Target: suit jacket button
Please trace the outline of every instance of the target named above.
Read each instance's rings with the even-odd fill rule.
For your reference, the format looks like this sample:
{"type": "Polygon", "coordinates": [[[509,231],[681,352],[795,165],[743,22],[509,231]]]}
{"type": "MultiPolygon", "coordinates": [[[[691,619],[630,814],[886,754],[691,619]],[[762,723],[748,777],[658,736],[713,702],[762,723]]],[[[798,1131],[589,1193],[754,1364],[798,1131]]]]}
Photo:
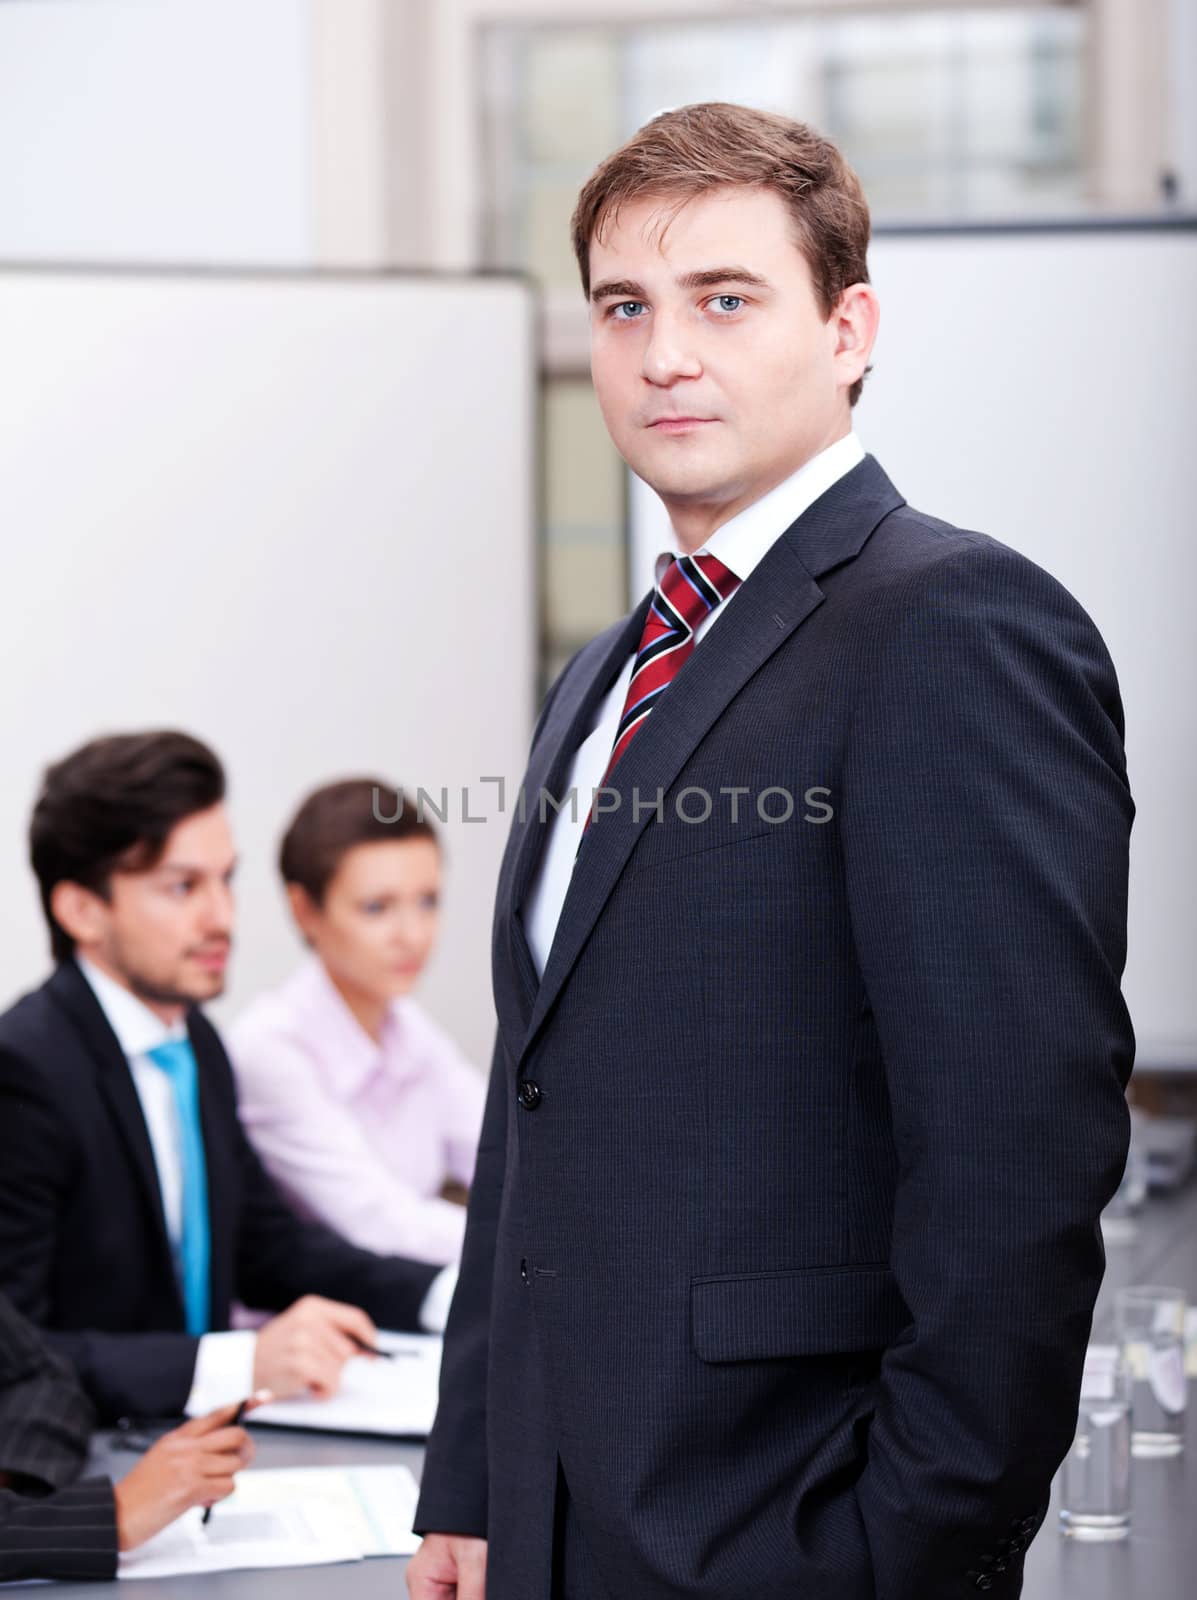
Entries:
{"type": "Polygon", "coordinates": [[[979,1590],[986,1591],[993,1587],[993,1579],[988,1573],[980,1573],[974,1580],[974,1587],[979,1590]]]}
{"type": "Polygon", "coordinates": [[[524,1080],[519,1084],[518,1093],[518,1101],[521,1107],[527,1111],[531,1111],[537,1108],[541,1100],[541,1092],[539,1087],[533,1080],[524,1080]]]}
{"type": "Polygon", "coordinates": [[[529,1282],[526,1258],[521,1258],[519,1268],[521,1280],[526,1286],[529,1282]]]}

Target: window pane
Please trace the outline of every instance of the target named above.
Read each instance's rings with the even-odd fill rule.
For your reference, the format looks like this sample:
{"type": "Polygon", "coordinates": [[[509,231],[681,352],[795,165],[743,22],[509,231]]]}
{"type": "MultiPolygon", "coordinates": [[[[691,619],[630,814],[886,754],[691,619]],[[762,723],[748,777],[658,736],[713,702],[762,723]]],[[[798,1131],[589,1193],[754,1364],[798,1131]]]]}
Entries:
{"type": "Polygon", "coordinates": [[[504,24],[483,30],[483,122],[486,189],[491,207],[484,230],[489,262],[531,270],[548,289],[577,286],[567,227],[577,190],[599,160],[637,127],[666,107],[703,99],[724,99],[781,111],[811,122],[839,143],[862,177],[875,217],[932,215],[938,218],[1078,207],[1085,200],[1083,73],[1085,8],[1069,7],[868,13],[795,19],[594,27],[504,24]]]}
{"type": "Polygon", "coordinates": [[[545,537],[542,545],[546,686],[567,657],[626,610],[625,469],[608,436],[588,377],[548,378],[544,393],[544,489],[545,537]]]}

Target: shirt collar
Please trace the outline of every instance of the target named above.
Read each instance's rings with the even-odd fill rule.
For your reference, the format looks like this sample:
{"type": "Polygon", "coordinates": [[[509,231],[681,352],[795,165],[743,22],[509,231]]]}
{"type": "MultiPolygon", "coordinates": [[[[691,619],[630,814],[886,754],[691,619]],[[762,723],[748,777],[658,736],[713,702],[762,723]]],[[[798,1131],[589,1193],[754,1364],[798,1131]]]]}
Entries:
{"type": "MultiPolygon", "coordinates": [[[[818,453],[788,478],[717,529],[695,554],[712,553],[743,582],[779,536],[839,479],[864,459],[865,452],[856,432],[851,432],[818,453]]],[[[657,554],[655,574],[658,584],[671,561],[682,552],[675,542],[675,547],[657,554]]]]}
{"type": "Polygon", "coordinates": [[[322,1078],[329,1091],[343,1099],[350,1100],[381,1067],[395,1071],[398,1058],[396,1046],[400,1025],[399,1001],[393,1001],[384,1023],[381,1040],[375,1041],[356,1018],[317,955],[309,953],[294,980],[307,1018],[314,1023],[322,1042],[320,1068],[322,1078]]]}
{"type": "Polygon", "coordinates": [[[164,1043],[181,1039],[188,1035],[183,1021],[170,1027],[128,989],[81,955],[75,955],[76,963],[92,990],[125,1055],[129,1057],[142,1055],[164,1043]]]}

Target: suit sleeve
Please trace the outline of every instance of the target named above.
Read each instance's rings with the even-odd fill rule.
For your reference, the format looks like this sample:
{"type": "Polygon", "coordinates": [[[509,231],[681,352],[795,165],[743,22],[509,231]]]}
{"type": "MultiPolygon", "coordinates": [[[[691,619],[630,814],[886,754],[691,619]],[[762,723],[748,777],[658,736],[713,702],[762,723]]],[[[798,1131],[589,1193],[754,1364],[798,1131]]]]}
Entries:
{"type": "Polygon", "coordinates": [[[487,1375],[491,1299],[499,1215],[504,1177],[507,1130],[508,1071],[501,1040],[496,1039],[474,1177],[469,1199],[466,1230],[459,1278],[446,1327],[436,1422],[428,1444],[414,1526],[416,1533],[438,1532],[487,1536],[487,1375]]]}
{"type": "Polygon", "coordinates": [[[1122,710],[1113,666],[1093,622],[1054,579],[1018,554],[979,536],[909,588],[876,629],[845,757],[841,826],[852,928],[884,1058],[898,1175],[889,1261],[913,1321],[883,1358],[863,1473],[855,1487],[876,1569],[877,1600],[946,1600],[978,1586],[997,1596],[1018,1593],[1024,1549],[1043,1519],[1053,1474],[1072,1442],[1084,1353],[1105,1261],[1098,1217],[1120,1181],[1130,1138],[1125,1095],[1135,1043],[1119,983],[1125,959],[1129,835],[1134,812],[1124,765],[1122,710]]]}
{"type": "Polygon", "coordinates": [[[96,1414],[69,1364],[48,1348],[36,1329],[0,1293],[0,1472],[32,1483],[42,1490],[56,1489],[76,1481],[86,1462],[96,1414]]]}
{"type": "Polygon", "coordinates": [[[45,1342],[73,1365],[104,1422],[123,1415],[170,1416],[181,1414],[191,1383],[198,1341],[182,1333],[119,1334],[93,1330],[48,1330],[53,1313],[51,1285],[62,1207],[71,1184],[76,1156],[67,1129],[48,1095],[43,1075],[10,1050],[0,1052],[0,1280],[13,1305],[44,1331],[45,1342]]]}
{"type": "Polygon", "coordinates": [[[0,1582],[40,1579],[114,1579],[118,1571],[118,1540],[115,1500],[110,1480],[104,1478],[85,1480],[39,1499],[0,1488],[0,1582]]]}
{"type": "Polygon", "coordinates": [[[0,1475],[20,1482],[23,1493],[0,1487],[0,1582],[34,1578],[110,1578],[116,1575],[117,1536],[113,1492],[107,1479],[76,1483],[87,1459],[94,1413],[70,1367],[47,1347],[35,1328],[0,1294],[0,1475]]]}

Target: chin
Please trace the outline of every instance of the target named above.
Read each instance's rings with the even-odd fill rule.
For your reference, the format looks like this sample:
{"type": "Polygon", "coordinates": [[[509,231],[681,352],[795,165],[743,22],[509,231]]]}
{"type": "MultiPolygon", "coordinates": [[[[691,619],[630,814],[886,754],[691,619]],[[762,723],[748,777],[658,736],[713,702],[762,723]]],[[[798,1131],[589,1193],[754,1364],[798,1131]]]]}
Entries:
{"type": "Polygon", "coordinates": [[[629,463],[637,475],[662,498],[677,501],[690,500],[701,502],[723,499],[728,481],[735,481],[736,474],[724,470],[695,452],[691,459],[663,459],[655,455],[652,459],[629,463]]]}
{"type": "Polygon", "coordinates": [[[199,974],[188,982],[185,978],[180,983],[180,991],[187,994],[188,998],[197,1003],[217,998],[224,993],[227,983],[227,973],[222,972],[217,974],[199,974]]]}

